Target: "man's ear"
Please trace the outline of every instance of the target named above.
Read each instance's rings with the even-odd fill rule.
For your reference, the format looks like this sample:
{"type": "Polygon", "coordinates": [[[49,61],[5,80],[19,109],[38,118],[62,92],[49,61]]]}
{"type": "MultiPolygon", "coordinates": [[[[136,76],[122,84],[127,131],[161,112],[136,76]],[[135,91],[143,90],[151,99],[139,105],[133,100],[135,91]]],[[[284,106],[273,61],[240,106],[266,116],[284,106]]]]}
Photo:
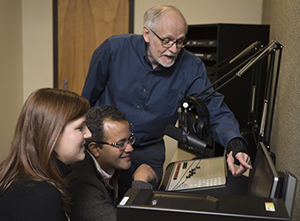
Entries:
{"type": "Polygon", "coordinates": [[[91,153],[92,153],[95,158],[99,157],[99,149],[100,149],[96,143],[95,142],[91,142],[90,144],[89,142],[88,148],[90,152],[91,153]]]}
{"type": "Polygon", "coordinates": [[[143,30],[143,36],[146,43],[149,43],[150,41],[150,33],[151,35],[149,28],[145,26],[144,25],[142,32],[143,30]]]}

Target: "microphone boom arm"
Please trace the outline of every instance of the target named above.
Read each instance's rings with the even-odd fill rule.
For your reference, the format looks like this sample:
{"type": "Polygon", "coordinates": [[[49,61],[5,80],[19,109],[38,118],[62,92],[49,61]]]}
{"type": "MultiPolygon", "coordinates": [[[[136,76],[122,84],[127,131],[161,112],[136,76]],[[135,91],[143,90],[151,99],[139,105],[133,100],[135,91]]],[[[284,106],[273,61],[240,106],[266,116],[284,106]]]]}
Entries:
{"type": "Polygon", "coordinates": [[[269,55],[274,50],[276,50],[283,46],[279,44],[279,43],[273,40],[261,51],[256,52],[254,55],[247,60],[243,62],[243,63],[227,73],[221,78],[216,81],[208,87],[198,94],[195,96],[198,97],[214,86],[219,83],[225,78],[232,74],[233,70],[234,71],[242,65],[246,63],[234,76],[219,86],[210,93],[205,97],[200,100],[204,101],[205,100],[213,94],[228,84],[233,80],[238,77],[240,77],[250,68],[260,60],[269,55]],[[250,60],[247,64],[246,62],[249,60],[250,60]]]}
{"type": "MultiPolygon", "coordinates": [[[[200,99],[201,103],[215,93],[235,79],[235,78],[240,77],[250,68],[265,57],[279,49],[282,50],[283,46],[279,43],[273,40],[268,45],[261,49],[249,58],[244,61],[236,67],[231,70],[224,75],[219,79],[213,83],[194,97],[196,99],[200,99]],[[202,99],[198,98],[199,96],[203,94],[211,88],[220,83],[223,82],[221,85],[216,88],[202,99]],[[224,82],[223,81],[230,76],[233,72],[236,74],[224,82]]],[[[194,145],[196,149],[203,153],[206,147],[206,141],[202,139],[198,138],[193,134],[188,131],[188,118],[192,108],[196,105],[194,104],[192,105],[183,98],[185,102],[181,103],[180,99],[178,105],[179,123],[179,128],[172,126],[175,128],[167,127],[165,134],[171,137],[184,144],[190,145],[194,145]],[[180,127],[184,129],[180,132],[180,127]]],[[[260,42],[254,42],[235,57],[228,63],[233,63],[236,59],[247,54],[254,48],[257,50],[260,46],[260,42]]],[[[280,59],[279,61],[277,74],[278,76],[279,69],[280,59]]],[[[272,71],[267,75],[273,75],[272,71]]],[[[261,123],[265,126],[265,121],[261,123]]],[[[271,61],[271,65],[275,65],[271,61]]],[[[262,120],[265,120],[264,115],[262,120]]],[[[255,108],[252,106],[251,110],[255,108]]],[[[260,131],[263,131],[262,127],[260,131]]]]}

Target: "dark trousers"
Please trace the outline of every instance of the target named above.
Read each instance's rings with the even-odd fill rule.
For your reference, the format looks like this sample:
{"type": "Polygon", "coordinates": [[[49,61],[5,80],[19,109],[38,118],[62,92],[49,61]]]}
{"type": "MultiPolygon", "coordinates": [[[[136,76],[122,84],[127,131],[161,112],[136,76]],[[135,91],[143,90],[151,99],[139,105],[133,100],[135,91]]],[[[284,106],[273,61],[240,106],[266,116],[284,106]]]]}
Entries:
{"type": "Polygon", "coordinates": [[[134,151],[130,154],[132,164],[130,168],[126,170],[121,171],[118,184],[119,184],[118,193],[118,199],[120,200],[122,199],[124,195],[131,186],[132,180],[132,176],[135,171],[140,165],[145,163],[146,164],[150,165],[152,168],[156,173],[158,177],[158,182],[156,183],[150,183],[153,185],[153,189],[158,189],[159,186],[161,182],[163,174],[163,166],[165,159],[165,147],[163,139],[162,141],[158,142],[157,143],[145,146],[132,146],[134,147],[134,151]]]}

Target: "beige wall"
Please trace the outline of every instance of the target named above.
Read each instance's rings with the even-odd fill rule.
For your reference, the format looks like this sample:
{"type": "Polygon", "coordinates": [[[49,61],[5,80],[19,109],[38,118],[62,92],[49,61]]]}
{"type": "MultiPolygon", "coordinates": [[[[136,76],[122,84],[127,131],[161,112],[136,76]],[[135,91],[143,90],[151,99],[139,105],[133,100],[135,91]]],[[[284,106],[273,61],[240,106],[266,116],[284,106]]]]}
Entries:
{"type": "Polygon", "coordinates": [[[0,0],[0,33],[1,39],[0,43],[1,47],[0,54],[0,65],[1,69],[0,76],[1,109],[0,124],[1,143],[0,150],[0,161],[2,161],[7,154],[11,142],[18,116],[22,107],[23,103],[30,93],[36,89],[42,87],[53,87],[53,66],[52,15],[52,0],[0,0]]]}
{"type": "MultiPolygon", "coordinates": [[[[275,154],[277,158],[277,170],[284,172],[288,170],[298,177],[300,180],[300,150],[299,146],[300,142],[300,131],[299,127],[300,123],[300,72],[299,68],[300,60],[299,54],[300,50],[300,46],[299,42],[300,38],[300,13],[300,0],[264,0],[262,22],[271,25],[270,34],[270,39],[275,39],[284,46],[282,56],[281,66],[278,85],[278,95],[276,101],[273,130],[272,131],[270,148],[275,154]]],[[[293,220],[300,220],[300,181],[298,181],[297,193],[294,207],[293,220]]]]}
{"type": "Polygon", "coordinates": [[[135,0],[135,10],[134,19],[135,17],[134,29],[135,33],[141,33],[142,29],[143,21],[143,15],[146,10],[156,5],[163,4],[170,4],[180,9],[189,24],[221,23],[231,23],[254,24],[261,24],[262,10],[262,4],[263,0],[196,0],[153,0],[149,1],[141,0],[135,0]]]}
{"type": "Polygon", "coordinates": [[[45,87],[53,87],[53,43],[52,8],[52,0],[22,0],[22,17],[23,51],[23,100],[25,101],[31,92],[38,88],[45,87]]]}
{"type": "Polygon", "coordinates": [[[0,101],[1,105],[0,107],[1,111],[0,120],[0,134],[1,138],[0,153],[0,161],[7,155],[15,125],[17,120],[17,117],[23,102],[23,87],[22,54],[22,13],[21,0],[0,0],[0,73],[0,101]]]}

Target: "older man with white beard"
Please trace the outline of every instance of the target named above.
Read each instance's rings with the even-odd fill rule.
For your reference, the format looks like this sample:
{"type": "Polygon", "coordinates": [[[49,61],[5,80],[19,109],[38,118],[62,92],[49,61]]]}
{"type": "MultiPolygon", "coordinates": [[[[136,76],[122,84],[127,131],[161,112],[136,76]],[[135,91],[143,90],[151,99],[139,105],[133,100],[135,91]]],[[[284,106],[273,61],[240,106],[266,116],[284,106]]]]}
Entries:
{"type": "MultiPolygon", "coordinates": [[[[137,138],[134,147],[135,151],[131,155],[132,164],[129,170],[122,171],[119,181],[119,197],[123,196],[131,184],[133,173],[140,164],[147,163],[152,167],[158,176],[160,182],[152,184],[154,188],[158,188],[163,175],[163,166],[165,158],[165,148],[163,138],[165,130],[168,124],[176,125],[178,101],[184,97],[195,96],[210,85],[203,62],[196,56],[184,49],[185,39],[187,31],[187,23],[184,17],[178,9],[169,5],[158,5],[146,11],[144,15],[143,35],[127,34],[113,36],[104,41],[94,52],[82,94],[83,97],[87,98],[92,106],[97,106],[103,104],[110,105],[125,113],[130,125],[130,130],[135,133],[137,138]]],[[[225,147],[229,153],[228,165],[233,175],[240,175],[250,168],[250,158],[246,153],[245,142],[239,131],[239,125],[233,114],[223,101],[223,95],[216,93],[204,102],[210,114],[210,127],[213,138],[225,147]],[[234,164],[235,159],[241,166],[235,171],[234,164]]],[[[209,90],[199,98],[204,97],[213,90],[209,90]]],[[[198,114],[204,118],[203,113],[198,114]]]]}

